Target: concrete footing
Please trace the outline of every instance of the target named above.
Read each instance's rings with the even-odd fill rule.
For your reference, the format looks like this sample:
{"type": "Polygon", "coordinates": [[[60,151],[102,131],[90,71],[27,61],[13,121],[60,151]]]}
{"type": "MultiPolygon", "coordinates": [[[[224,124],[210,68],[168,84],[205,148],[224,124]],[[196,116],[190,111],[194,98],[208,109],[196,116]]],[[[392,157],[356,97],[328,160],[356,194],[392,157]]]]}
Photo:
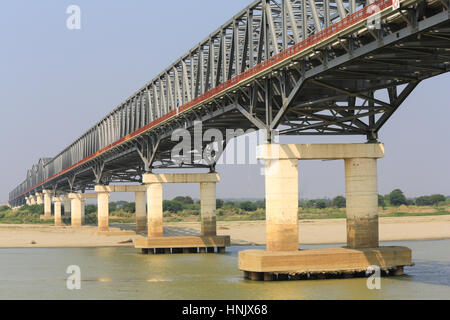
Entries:
{"type": "Polygon", "coordinates": [[[370,266],[376,266],[387,273],[400,274],[405,266],[412,266],[411,249],[404,247],[379,247],[377,167],[377,159],[384,158],[384,145],[377,143],[372,144],[334,144],[312,145],[288,145],[266,144],[258,147],[258,160],[265,160],[266,214],[267,240],[266,251],[252,250],[239,252],[239,269],[244,271],[245,277],[252,280],[296,280],[313,278],[322,279],[344,276],[345,277],[364,276],[370,266]],[[328,249],[298,251],[298,161],[309,160],[336,160],[340,159],[345,160],[347,208],[347,247],[328,249]]]}
{"type": "Polygon", "coordinates": [[[187,236],[185,237],[154,237],[150,238],[140,237],[134,239],[135,248],[141,249],[143,254],[165,254],[188,253],[224,253],[227,246],[230,246],[230,236],[187,236]]]}
{"type": "Polygon", "coordinates": [[[404,266],[412,266],[412,258],[411,249],[404,247],[379,247],[377,248],[365,248],[361,249],[339,248],[305,250],[295,251],[276,251],[248,250],[239,253],[239,269],[244,271],[244,275],[247,279],[260,281],[321,279],[355,277],[365,277],[367,269],[371,266],[377,266],[382,270],[384,275],[402,275],[404,266]]]}

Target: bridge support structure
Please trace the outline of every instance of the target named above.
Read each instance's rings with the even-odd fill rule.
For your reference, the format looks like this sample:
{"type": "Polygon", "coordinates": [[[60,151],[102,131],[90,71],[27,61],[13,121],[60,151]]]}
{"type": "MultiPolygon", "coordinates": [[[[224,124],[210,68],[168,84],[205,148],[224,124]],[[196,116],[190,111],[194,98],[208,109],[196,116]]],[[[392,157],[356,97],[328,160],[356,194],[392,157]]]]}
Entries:
{"type": "Polygon", "coordinates": [[[36,205],[37,203],[36,196],[34,195],[30,195],[29,197],[30,205],[36,205]]]}
{"type": "Polygon", "coordinates": [[[85,222],[85,203],[86,199],[96,199],[98,195],[93,193],[89,194],[75,193],[70,193],[69,192],[68,197],[71,201],[71,226],[74,227],[81,227],[85,222]]]}
{"type": "Polygon", "coordinates": [[[98,224],[98,232],[108,232],[109,230],[109,205],[110,193],[105,191],[100,191],[96,190],[97,194],[98,203],[97,204],[97,210],[98,218],[97,216],[98,224]]]}
{"type": "Polygon", "coordinates": [[[123,185],[117,186],[110,186],[98,185],[94,187],[97,194],[98,208],[98,230],[96,235],[105,236],[133,235],[137,234],[131,230],[124,230],[114,231],[110,229],[109,224],[109,204],[110,194],[114,192],[145,192],[145,186],[127,186],[123,185]]]}
{"type": "Polygon", "coordinates": [[[225,252],[225,248],[230,245],[230,236],[217,236],[216,221],[216,183],[220,181],[220,176],[216,173],[200,174],[149,174],[143,175],[143,181],[147,188],[147,202],[148,238],[140,237],[135,239],[135,247],[141,249],[143,253],[194,253],[215,252],[216,248],[219,253],[225,252]],[[201,236],[168,237],[164,237],[163,230],[163,183],[196,183],[200,184],[201,228],[201,236]]]}
{"type": "Polygon", "coordinates": [[[44,200],[43,193],[41,193],[37,192],[35,195],[36,200],[36,204],[39,205],[44,204],[44,200]]]}
{"type": "Polygon", "coordinates": [[[43,220],[53,220],[52,211],[52,199],[53,191],[51,190],[43,190],[43,197],[44,211],[44,215],[41,215],[40,219],[43,220]]]}
{"type": "Polygon", "coordinates": [[[70,200],[67,195],[63,200],[64,206],[64,217],[70,217],[71,215],[71,200],[70,200]]]}
{"type": "Polygon", "coordinates": [[[266,144],[258,147],[258,158],[265,161],[266,205],[266,221],[267,243],[266,250],[248,250],[239,253],[239,269],[243,271],[246,278],[253,280],[302,279],[316,276],[322,278],[341,276],[363,276],[370,266],[374,265],[383,270],[399,274],[403,267],[412,265],[410,249],[405,247],[379,247],[378,230],[378,199],[377,176],[377,159],[384,157],[384,145],[379,143],[372,144],[333,144],[311,145],[288,145],[266,144]],[[345,160],[347,208],[347,246],[342,248],[310,250],[299,250],[298,231],[298,160],[340,160],[345,160]]]}
{"type": "Polygon", "coordinates": [[[146,200],[146,190],[142,191],[136,191],[135,194],[135,203],[136,225],[136,233],[145,232],[147,228],[146,200]]]}
{"type": "Polygon", "coordinates": [[[54,198],[53,196],[54,210],[54,226],[61,226],[62,224],[62,204],[65,200],[65,198],[64,197],[56,196],[54,198]]]}

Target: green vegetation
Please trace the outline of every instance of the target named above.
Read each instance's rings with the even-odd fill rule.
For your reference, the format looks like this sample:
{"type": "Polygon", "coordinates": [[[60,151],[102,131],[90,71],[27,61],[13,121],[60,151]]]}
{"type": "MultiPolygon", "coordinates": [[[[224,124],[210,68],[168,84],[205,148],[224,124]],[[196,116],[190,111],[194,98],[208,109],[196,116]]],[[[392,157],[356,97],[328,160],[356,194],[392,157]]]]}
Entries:
{"type": "Polygon", "coordinates": [[[0,223],[5,224],[51,224],[51,221],[41,221],[40,216],[44,210],[44,205],[34,205],[30,206],[26,205],[17,210],[11,210],[8,206],[4,206],[0,207],[0,223]]]}
{"type": "Polygon", "coordinates": [[[449,211],[441,210],[442,211],[437,211],[430,213],[416,213],[412,214],[407,212],[395,212],[384,215],[382,216],[387,217],[399,217],[418,216],[433,216],[446,215],[450,215],[450,213],[449,211]]]}
{"type": "MultiPolygon", "coordinates": [[[[408,199],[400,189],[396,189],[386,196],[378,195],[378,202],[380,209],[380,216],[387,217],[420,216],[445,215],[450,214],[450,199],[438,194],[420,197],[413,199],[408,199]]],[[[265,200],[251,201],[247,200],[235,201],[217,199],[217,221],[252,221],[265,219],[265,200]]],[[[338,196],[333,199],[299,200],[299,219],[322,219],[345,218],[346,214],[345,210],[346,200],[344,196],[338,196]]],[[[164,220],[170,222],[189,221],[200,221],[200,202],[189,197],[180,196],[170,200],[163,200],[164,220]]],[[[14,211],[6,206],[0,207],[0,223],[11,224],[27,223],[32,224],[51,224],[51,221],[40,221],[40,215],[43,211],[43,205],[35,205],[33,206],[26,206],[14,211]]],[[[110,221],[120,223],[133,223],[135,219],[135,202],[118,201],[109,203],[110,221]]],[[[97,224],[97,206],[89,204],[85,206],[86,224],[97,224]]],[[[69,218],[63,218],[63,223],[70,224],[69,218]]]]}
{"type": "Polygon", "coordinates": [[[389,201],[392,206],[408,205],[407,204],[407,200],[403,192],[399,189],[394,189],[389,195],[389,201]]]}
{"type": "Polygon", "coordinates": [[[441,203],[445,203],[446,199],[443,195],[437,194],[433,194],[435,195],[428,196],[424,196],[418,197],[415,201],[416,205],[425,206],[435,206],[440,204],[441,203]]]}

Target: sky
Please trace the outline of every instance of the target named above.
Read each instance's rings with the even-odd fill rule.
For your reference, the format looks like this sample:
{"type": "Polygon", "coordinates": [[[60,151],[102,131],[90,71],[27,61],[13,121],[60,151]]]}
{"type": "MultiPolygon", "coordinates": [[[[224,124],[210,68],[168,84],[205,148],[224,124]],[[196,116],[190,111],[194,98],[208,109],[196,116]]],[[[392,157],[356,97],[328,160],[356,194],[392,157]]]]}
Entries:
{"type": "MultiPolygon", "coordinates": [[[[251,0],[139,1],[74,1],[51,0],[39,1],[10,0],[0,2],[0,151],[0,202],[6,202],[10,191],[25,179],[26,171],[42,157],[53,157],[124,100],[247,5],[251,0]],[[70,30],[65,26],[69,15],[65,12],[69,5],[78,5],[81,10],[81,30],[70,30]]],[[[422,82],[380,132],[380,141],[386,145],[386,157],[378,161],[379,177],[379,192],[384,195],[396,188],[402,189],[408,197],[437,193],[450,195],[450,130],[447,123],[450,118],[450,104],[448,97],[450,73],[422,82]]],[[[300,163],[300,198],[329,198],[345,194],[344,168],[343,161],[313,161],[300,163]]],[[[217,197],[222,198],[264,198],[264,178],[260,173],[261,165],[228,165],[217,167],[221,180],[217,187],[217,197]]],[[[365,137],[306,137],[282,138],[281,143],[346,143],[365,142],[365,137]]],[[[199,188],[192,185],[171,185],[164,187],[164,197],[169,199],[181,194],[199,198],[199,188]]],[[[116,194],[112,198],[130,200],[130,195],[116,194]]]]}

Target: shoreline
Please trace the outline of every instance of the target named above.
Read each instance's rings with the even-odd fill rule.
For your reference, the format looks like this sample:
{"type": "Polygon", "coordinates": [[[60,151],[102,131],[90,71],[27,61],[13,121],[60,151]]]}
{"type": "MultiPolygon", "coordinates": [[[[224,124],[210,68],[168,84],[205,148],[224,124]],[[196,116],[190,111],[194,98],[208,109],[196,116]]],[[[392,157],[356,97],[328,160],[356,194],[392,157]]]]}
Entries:
{"type": "MultiPolygon", "coordinates": [[[[145,234],[109,236],[96,236],[97,226],[87,226],[76,228],[68,226],[56,227],[49,225],[18,225],[0,224],[0,248],[4,249],[27,248],[89,248],[112,247],[134,247],[132,241],[135,236],[145,236],[145,234]]],[[[399,217],[380,217],[380,243],[395,241],[433,241],[450,239],[450,215],[443,215],[439,216],[399,217]]],[[[346,245],[346,219],[314,219],[314,220],[299,220],[299,245],[346,245]]],[[[231,246],[258,246],[265,245],[265,221],[218,221],[217,226],[217,235],[231,235],[231,246]]],[[[187,236],[200,234],[200,222],[172,222],[164,224],[164,236],[187,236]]],[[[110,227],[111,231],[126,230],[135,230],[135,224],[118,224],[112,223],[110,227]]]]}

